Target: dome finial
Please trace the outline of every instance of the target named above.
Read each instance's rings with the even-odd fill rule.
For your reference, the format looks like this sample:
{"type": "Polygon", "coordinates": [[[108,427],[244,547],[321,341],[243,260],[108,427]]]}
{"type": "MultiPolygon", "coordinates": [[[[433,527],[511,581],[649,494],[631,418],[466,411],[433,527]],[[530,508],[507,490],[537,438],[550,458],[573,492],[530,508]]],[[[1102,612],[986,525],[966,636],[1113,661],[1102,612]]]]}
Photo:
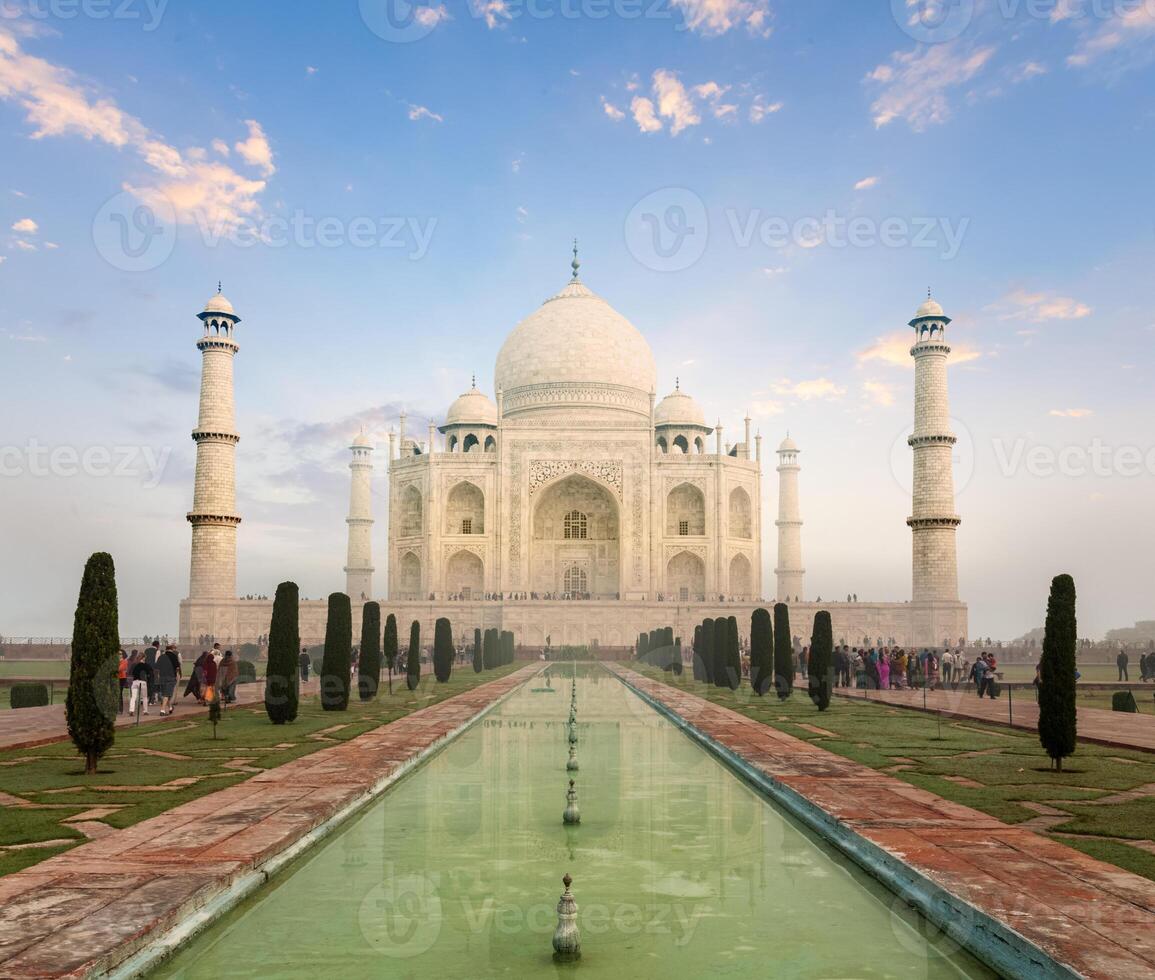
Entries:
{"type": "Polygon", "coordinates": [[[218,295],[222,293],[223,289],[223,284],[221,280],[218,280],[218,295]]]}
{"type": "Polygon", "coordinates": [[[680,391],[680,377],[676,377],[676,391],[680,391]]]}
{"type": "Polygon", "coordinates": [[[471,388],[476,391],[476,374],[474,373],[471,380],[471,388]]]}
{"type": "Polygon", "coordinates": [[[572,277],[572,281],[579,281],[579,272],[581,264],[578,257],[578,241],[576,237],[573,242],[573,260],[571,264],[573,272],[572,277]]]}

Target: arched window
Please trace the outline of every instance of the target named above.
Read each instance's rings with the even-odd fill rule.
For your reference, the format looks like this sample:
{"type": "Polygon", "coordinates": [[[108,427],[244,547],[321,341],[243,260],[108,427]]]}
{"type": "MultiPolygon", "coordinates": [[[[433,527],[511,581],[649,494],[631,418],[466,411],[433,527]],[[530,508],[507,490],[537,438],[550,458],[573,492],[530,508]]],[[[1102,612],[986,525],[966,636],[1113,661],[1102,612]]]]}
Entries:
{"type": "Polygon", "coordinates": [[[564,519],[564,539],[571,539],[584,540],[588,538],[588,519],[586,514],[580,511],[575,510],[568,513],[564,519]]]}
{"type": "Polygon", "coordinates": [[[588,577],[586,571],[578,566],[572,566],[566,570],[564,577],[564,592],[571,593],[585,594],[588,590],[588,577]]]}
{"type": "Polygon", "coordinates": [[[479,445],[479,441],[476,435],[470,432],[465,438],[463,444],[463,452],[468,453],[474,450],[479,445]]]}
{"type": "Polygon", "coordinates": [[[695,439],[694,443],[695,453],[699,455],[704,453],[704,444],[703,440],[700,436],[695,439]]]}
{"type": "Polygon", "coordinates": [[[491,435],[486,438],[484,445],[484,451],[487,453],[495,453],[497,446],[496,439],[491,435]]]}
{"type": "Polygon", "coordinates": [[[657,447],[663,455],[668,453],[668,444],[666,438],[663,436],[659,436],[656,443],[657,447]]]}
{"type": "Polygon", "coordinates": [[[457,435],[450,435],[448,442],[448,451],[452,453],[458,450],[459,441],[457,435]]]}
{"type": "Polygon", "coordinates": [[[673,445],[681,454],[688,455],[689,453],[689,443],[684,435],[678,435],[674,440],[673,445]]]}

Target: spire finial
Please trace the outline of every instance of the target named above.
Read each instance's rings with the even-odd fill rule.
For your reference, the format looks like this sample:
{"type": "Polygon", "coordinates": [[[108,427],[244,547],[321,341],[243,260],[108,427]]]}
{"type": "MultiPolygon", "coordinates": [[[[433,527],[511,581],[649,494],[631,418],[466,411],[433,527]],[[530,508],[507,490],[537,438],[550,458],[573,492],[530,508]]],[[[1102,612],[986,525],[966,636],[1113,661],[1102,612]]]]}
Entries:
{"type": "Polygon", "coordinates": [[[476,390],[476,376],[475,372],[472,376],[472,378],[471,385],[473,390],[476,390]]]}
{"type": "Polygon", "coordinates": [[[932,288],[928,285],[927,292],[927,296],[928,300],[932,299],[932,288]]]}
{"type": "Polygon", "coordinates": [[[218,295],[222,293],[223,289],[223,285],[222,281],[218,280],[218,295]]]}
{"type": "Polygon", "coordinates": [[[571,264],[572,270],[573,270],[572,281],[578,281],[579,277],[579,272],[581,264],[578,257],[578,241],[576,237],[573,242],[573,260],[571,264]]]}
{"type": "Polygon", "coordinates": [[[676,391],[680,391],[680,377],[676,377],[676,391]]]}

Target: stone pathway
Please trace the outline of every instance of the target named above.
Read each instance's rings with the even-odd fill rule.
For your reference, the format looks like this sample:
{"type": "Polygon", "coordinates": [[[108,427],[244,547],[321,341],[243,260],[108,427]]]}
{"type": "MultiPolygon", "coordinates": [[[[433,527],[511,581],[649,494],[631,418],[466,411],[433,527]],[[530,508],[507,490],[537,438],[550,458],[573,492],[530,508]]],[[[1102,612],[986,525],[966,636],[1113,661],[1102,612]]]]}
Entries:
{"type": "Polygon", "coordinates": [[[183,921],[239,877],[279,855],[338,812],[362,800],[417,755],[433,747],[494,702],[534,675],[540,667],[537,663],[413,713],[366,734],[319,751],[125,829],[115,831],[0,880],[0,978],[54,978],[108,970],[166,930],[183,921]]]}
{"type": "Polygon", "coordinates": [[[937,796],[671,686],[648,679],[625,667],[612,667],[639,688],[778,783],[826,811],[839,827],[851,830],[979,910],[1000,921],[1084,977],[1108,980],[1148,980],[1155,975],[1155,883],[1094,859],[1064,845],[937,796]]]}
{"type": "MultiPolygon", "coordinates": [[[[979,699],[973,694],[960,691],[936,691],[927,693],[927,711],[953,717],[986,721],[1032,731],[1037,731],[1038,709],[1032,691],[1009,700],[1005,691],[999,699],[979,699]]],[[[1152,716],[1081,707],[1078,711],[1078,736],[1080,740],[1121,748],[1155,751],[1155,720],[1152,716]]],[[[864,701],[924,711],[922,691],[870,691],[868,697],[863,697],[863,692],[838,689],[835,693],[860,703],[864,701]]]]}

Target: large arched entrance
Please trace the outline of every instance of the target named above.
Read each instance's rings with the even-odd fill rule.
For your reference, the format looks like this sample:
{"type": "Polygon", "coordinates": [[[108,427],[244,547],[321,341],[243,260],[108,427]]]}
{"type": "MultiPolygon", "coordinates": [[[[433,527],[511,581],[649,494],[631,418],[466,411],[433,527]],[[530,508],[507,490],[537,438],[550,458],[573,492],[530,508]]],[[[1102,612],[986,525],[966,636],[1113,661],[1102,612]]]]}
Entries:
{"type": "Polygon", "coordinates": [[[678,601],[703,601],[705,592],[705,565],[701,557],[687,551],[683,551],[676,555],[667,563],[666,588],[678,601]]]}
{"type": "Polygon", "coordinates": [[[617,502],[608,489],[584,476],[573,474],[551,485],[540,494],[533,512],[530,569],[531,588],[534,592],[597,598],[617,598],[620,591],[620,528],[617,502]]]}
{"type": "Polygon", "coordinates": [[[450,558],[446,570],[445,588],[447,593],[469,599],[479,598],[484,593],[484,567],[481,558],[472,552],[463,550],[456,553],[450,558]]]}

